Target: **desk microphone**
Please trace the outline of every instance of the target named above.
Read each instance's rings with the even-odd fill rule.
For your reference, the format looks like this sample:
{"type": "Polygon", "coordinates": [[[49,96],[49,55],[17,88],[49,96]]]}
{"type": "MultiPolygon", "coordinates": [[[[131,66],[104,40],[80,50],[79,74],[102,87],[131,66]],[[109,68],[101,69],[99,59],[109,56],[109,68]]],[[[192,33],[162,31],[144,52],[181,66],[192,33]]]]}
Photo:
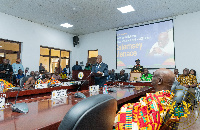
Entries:
{"type": "Polygon", "coordinates": [[[28,110],[28,105],[25,103],[16,103],[17,99],[20,89],[18,89],[18,92],[16,97],[15,104],[12,104],[11,108],[13,112],[23,113],[27,113],[29,109],[28,110]]]}
{"type": "Polygon", "coordinates": [[[88,79],[92,74],[93,72],[90,73],[90,74],[82,84],[78,87],[77,92],[76,94],[75,92],[74,96],[77,98],[86,98],[86,97],[83,93],[79,92],[78,91],[80,88],[88,79]]]}

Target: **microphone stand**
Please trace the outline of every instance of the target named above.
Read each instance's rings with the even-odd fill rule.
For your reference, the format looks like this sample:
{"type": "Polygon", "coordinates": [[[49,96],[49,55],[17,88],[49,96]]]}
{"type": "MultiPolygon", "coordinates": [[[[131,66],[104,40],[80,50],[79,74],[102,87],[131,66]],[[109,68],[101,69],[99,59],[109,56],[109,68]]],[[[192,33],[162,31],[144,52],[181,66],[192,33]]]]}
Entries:
{"type": "Polygon", "coordinates": [[[77,90],[77,92],[80,88],[88,79],[93,73],[92,71],[91,73],[85,80],[79,87],[77,90]]]}
{"type": "Polygon", "coordinates": [[[94,72],[91,72],[91,73],[82,84],[78,87],[77,92],[77,93],[73,94],[76,96],[74,97],[82,98],[86,98],[86,96],[82,93],[79,92],[78,94],[78,92],[79,88],[85,83],[92,74],[94,72]]]}

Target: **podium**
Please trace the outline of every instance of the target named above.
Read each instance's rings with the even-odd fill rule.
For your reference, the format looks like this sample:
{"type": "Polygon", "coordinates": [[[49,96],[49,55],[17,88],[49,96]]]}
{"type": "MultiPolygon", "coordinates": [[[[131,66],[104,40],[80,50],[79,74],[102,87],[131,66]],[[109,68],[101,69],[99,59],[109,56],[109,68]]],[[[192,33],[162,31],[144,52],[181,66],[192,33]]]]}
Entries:
{"type": "Polygon", "coordinates": [[[141,76],[142,74],[141,73],[137,73],[131,72],[130,75],[130,81],[141,81],[141,76]]]}
{"type": "Polygon", "coordinates": [[[91,75],[88,79],[86,78],[90,75],[91,71],[92,70],[73,70],[72,73],[72,79],[76,81],[83,80],[89,80],[89,85],[93,85],[94,83],[94,82],[91,77],[91,75]]]}

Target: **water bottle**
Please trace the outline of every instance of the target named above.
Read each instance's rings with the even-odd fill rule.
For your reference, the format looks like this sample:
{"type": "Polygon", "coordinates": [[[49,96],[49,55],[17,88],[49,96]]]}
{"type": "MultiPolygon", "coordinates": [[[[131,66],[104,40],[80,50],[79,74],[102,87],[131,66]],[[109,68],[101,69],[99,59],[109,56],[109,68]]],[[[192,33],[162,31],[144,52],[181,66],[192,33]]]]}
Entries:
{"type": "Polygon", "coordinates": [[[2,85],[3,85],[1,81],[0,86],[0,93],[3,93],[3,89],[2,85]]]}
{"type": "Polygon", "coordinates": [[[108,91],[107,84],[104,84],[103,90],[103,94],[108,94],[108,91]]]}

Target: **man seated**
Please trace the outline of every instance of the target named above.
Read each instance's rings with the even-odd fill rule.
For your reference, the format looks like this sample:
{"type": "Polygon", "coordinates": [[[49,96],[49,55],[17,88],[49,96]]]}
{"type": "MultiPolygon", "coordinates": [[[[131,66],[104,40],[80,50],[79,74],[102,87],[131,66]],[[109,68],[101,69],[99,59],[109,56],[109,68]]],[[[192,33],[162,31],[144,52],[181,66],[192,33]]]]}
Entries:
{"type": "Polygon", "coordinates": [[[117,129],[120,130],[130,129],[135,130],[159,130],[163,121],[163,119],[166,115],[168,110],[169,110],[169,105],[172,103],[174,95],[173,92],[170,92],[172,86],[174,81],[174,76],[173,72],[167,69],[159,69],[155,71],[152,81],[152,85],[153,85],[156,91],[156,93],[147,93],[145,97],[140,98],[140,102],[126,104],[122,106],[115,119],[115,122],[119,124],[118,125],[117,129]]]}
{"type": "Polygon", "coordinates": [[[143,72],[143,66],[140,65],[140,60],[138,59],[134,61],[136,62],[136,64],[131,71],[131,72],[135,72],[135,73],[139,72],[143,72]]]}
{"type": "Polygon", "coordinates": [[[141,81],[151,81],[152,79],[152,75],[149,73],[147,67],[146,69],[145,67],[144,72],[141,77],[141,81]]]}
{"type": "Polygon", "coordinates": [[[180,84],[181,85],[187,88],[188,88],[188,95],[189,93],[188,98],[191,100],[188,102],[191,102],[193,107],[194,104],[195,106],[194,102],[195,104],[195,87],[197,87],[197,81],[196,76],[195,76],[191,74],[189,74],[189,69],[185,68],[183,71],[183,74],[179,76],[177,80],[180,84]]]}
{"type": "Polygon", "coordinates": [[[52,76],[52,78],[54,78],[56,80],[61,79],[61,77],[58,72],[57,70],[52,76]]]}
{"type": "Polygon", "coordinates": [[[25,77],[27,78],[23,81],[24,83],[24,88],[27,89],[32,89],[30,90],[34,89],[35,83],[37,81],[40,74],[38,71],[33,72],[35,71],[31,71],[30,76],[31,77],[25,77]]]}
{"type": "Polygon", "coordinates": [[[125,70],[122,69],[120,72],[120,73],[117,77],[118,80],[124,82],[126,82],[127,78],[127,76],[125,74],[125,70]]]}
{"type": "Polygon", "coordinates": [[[78,61],[76,61],[76,66],[75,64],[72,68],[72,70],[82,70],[82,68],[79,64],[78,66],[78,61]]]}
{"type": "Polygon", "coordinates": [[[108,71],[109,77],[108,75],[108,80],[113,81],[115,81],[115,70],[113,69],[108,71]]]}
{"type": "Polygon", "coordinates": [[[51,79],[51,73],[47,72],[43,75],[42,76],[42,81],[45,82],[46,82],[51,79]]]}

